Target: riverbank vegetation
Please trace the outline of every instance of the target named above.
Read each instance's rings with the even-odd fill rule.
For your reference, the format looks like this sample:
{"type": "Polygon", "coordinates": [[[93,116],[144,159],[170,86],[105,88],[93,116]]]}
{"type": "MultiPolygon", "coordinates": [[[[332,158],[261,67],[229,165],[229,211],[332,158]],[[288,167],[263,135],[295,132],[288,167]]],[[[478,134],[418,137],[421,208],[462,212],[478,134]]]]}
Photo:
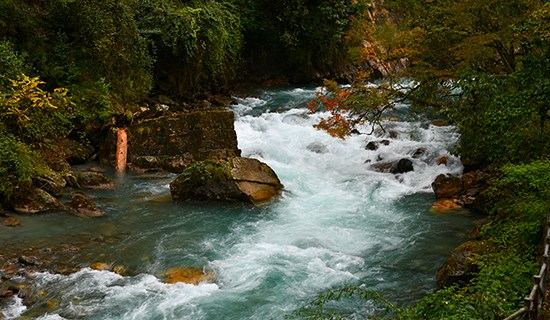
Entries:
{"type": "Polygon", "coordinates": [[[414,107],[429,108],[445,115],[462,135],[457,150],[467,170],[488,169],[495,173],[484,196],[490,204],[490,222],[481,227],[481,254],[474,255],[470,263],[476,267],[468,283],[459,283],[429,295],[414,307],[394,310],[395,315],[405,318],[485,319],[503,317],[518,309],[536,271],[545,218],[548,211],[550,171],[550,2],[537,0],[482,0],[434,1],[400,0],[361,1],[325,0],[308,1],[226,0],[100,0],[81,1],[73,0],[0,0],[0,177],[0,203],[7,203],[19,185],[28,184],[46,169],[43,159],[48,152],[55,152],[57,139],[65,137],[97,143],[102,127],[116,115],[130,114],[154,96],[165,95],[185,100],[203,96],[206,91],[217,92],[231,83],[280,77],[298,81],[330,77],[359,59],[362,65],[378,65],[375,74],[387,76],[379,87],[365,86],[363,81],[373,74],[359,72],[352,88],[343,90],[334,82],[326,82],[327,91],[310,104],[310,109],[329,108],[333,114],[317,126],[336,136],[345,137],[358,123],[371,122],[376,124],[396,100],[409,101],[414,107]]]}

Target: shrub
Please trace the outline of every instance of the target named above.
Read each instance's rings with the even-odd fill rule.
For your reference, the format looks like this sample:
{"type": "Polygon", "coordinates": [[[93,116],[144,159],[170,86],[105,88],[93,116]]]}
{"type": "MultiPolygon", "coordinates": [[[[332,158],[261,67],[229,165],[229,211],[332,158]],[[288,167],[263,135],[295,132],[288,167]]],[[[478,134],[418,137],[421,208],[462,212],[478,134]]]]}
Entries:
{"type": "Polygon", "coordinates": [[[19,141],[11,135],[4,132],[0,131],[0,175],[3,179],[0,179],[0,203],[4,203],[10,200],[17,185],[30,182],[32,178],[37,172],[37,153],[32,151],[29,146],[19,141]]]}

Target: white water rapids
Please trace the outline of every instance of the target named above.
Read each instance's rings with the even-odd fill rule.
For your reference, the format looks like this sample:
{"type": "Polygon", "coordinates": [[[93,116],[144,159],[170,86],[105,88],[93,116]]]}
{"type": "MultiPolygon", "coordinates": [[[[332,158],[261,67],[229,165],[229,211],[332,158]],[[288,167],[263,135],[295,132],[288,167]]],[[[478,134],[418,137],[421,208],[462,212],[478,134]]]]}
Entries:
{"type": "MultiPolygon", "coordinates": [[[[18,302],[5,307],[3,311],[6,318],[35,317],[42,319],[280,319],[326,290],[348,284],[363,284],[398,303],[410,303],[435,287],[435,271],[453,248],[465,238],[473,219],[466,214],[438,215],[429,212],[430,203],[434,201],[430,184],[439,173],[459,174],[462,170],[460,161],[448,152],[458,137],[452,127],[436,126],[421,116],[408,111],[407,106],[400,106],[395,115],[399,120],[384,122],[386,131],[370,136],[362,134],[341,141],[311,127],[323,114],[308,114],[305,104],[313,97],[314,89],[283,89],[260,92],[255,98],[242,99],[232,108],[236,114],[235,127],[243,156],[257,158],[272,167],[286,188],[281,197],[261,207],[207,205],[148,202],[144,200],[169,194],[168,184],[173,177],[145,180],[136,177],[119,182],[119,196],[100,195],[98,202],[111,218],[97,227],[128,234],[124,241],[102,256],[130,266],[135,275],[122,276],[108,271],[97,271],[86,268],[70,275],[37,274],[36,287],[45,292],[41,302],[56,301],[51,309],[35,306],[25,308],[18,302]],[[216,281],[199,285],[162,283],[160,275],[168,268],[182,265],[201,266],[213,272],[216,281]],[[373,163],[397,161],[402,158],[412,159],[415,171],[402,174],[381,173],[372,168],[373,163]],[[374,151],[364,149],[368,141],[390,140],[374,151]],[[436,165],[436,159],[444,154],[448,157],[447,165],[436,165]],[[420,147],[426,150],[416,158],[411,157],[420,147]]],[[[353,313],[355,318],[364,318],[370,311],[368,306],[356,306],[343,311],[353,313]]],[[[74,227],[61,216],[61,232],[74,227]]],[[[358,128],[361,132],[370,132],[370,127],[358,128]]]]}

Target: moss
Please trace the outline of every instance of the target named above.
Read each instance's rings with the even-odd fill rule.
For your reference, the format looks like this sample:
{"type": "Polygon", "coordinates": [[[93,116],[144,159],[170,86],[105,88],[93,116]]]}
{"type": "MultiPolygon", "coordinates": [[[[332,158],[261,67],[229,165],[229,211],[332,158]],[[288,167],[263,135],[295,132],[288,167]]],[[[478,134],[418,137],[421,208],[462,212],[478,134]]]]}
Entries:
{"type": "Polygon", "coordinates": [[[227,161],[205,160],[206,161],[197,162],[193,164],[183,171],[181,176],[185,184],[192,188],[194,188],[206,185],[209,182],[220,182],[227,181],[230,177],[230,170],[229,165],[227,161]]]}

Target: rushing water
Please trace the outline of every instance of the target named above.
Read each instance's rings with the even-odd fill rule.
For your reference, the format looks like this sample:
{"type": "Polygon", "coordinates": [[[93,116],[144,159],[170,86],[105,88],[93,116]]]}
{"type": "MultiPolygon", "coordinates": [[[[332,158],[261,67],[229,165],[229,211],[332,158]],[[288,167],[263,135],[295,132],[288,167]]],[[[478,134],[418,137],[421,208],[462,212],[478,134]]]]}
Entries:
{"type": "MultiPolygon", "coordinates": [[[[233,109],[236,115],[236,129],[243,156],[257,158],[272,166],[286,189],[279,198],[261,207],[241,205],[174,203],[169,200],[169,183],[176,175],[129,175],[119,179],[116,191],[93,191],[96,201],[108,214],[107,218],[85,219],[59,213],[30,217],[21,216],[23,227],[0,233],[0,242],[8,245],[27,241],[58,242],[70,237],[99,236],[113,240],[94,247],[74,258],[84,266],[99,261],[125,266],[128,276],[85,268],[71,275],[37,274],[36,287],[43,292],[41,300],[26,309],[17,299],[2,311],[9,319],[27,315],[44,319],[280,319],[326,290],[348,284],[363,284],[399,304],[408,304],[435,287],[435,272],[452,249],[466,238],[474,218],[464,212],[437,215],[428,211],[434,199],[430,184],[439,173],[461,173],[461,162],[446,151],[456,142],[457,136],[452,127],[439,127],[400,106],[394,115],[400,119],[385,122],[386,130],[371,136],[360,134],[341,141],[311,127],[321,116],[308,114],[305,105],[314,93],[314,89],[287,89],[261,92],[254,98],[242,99],[233,109]],[[196,285],[182,283],[165,284],[161,277],[168,269],[180,266],[201,267],[214,273],[215,282],[196,285]],[[374,163],[409,158],[419,147],[427,150],[413,162],[415,171],[398,175],[377,172],[370,166],[374,163]],[[365,150],[366,141],[385,139],[392,141],[375,151],[365,150]],[[442,155],[449,155],[448,165],[436,165],[435,160],[442,155]],[[54,301],[45,308],[44,301],[54,301]]],[[[368,305],[356,311],[355,318],[362,318],[370,311],[368,305]]],[[[367,133],[371,128],[358,128],[367,133]]]]}

